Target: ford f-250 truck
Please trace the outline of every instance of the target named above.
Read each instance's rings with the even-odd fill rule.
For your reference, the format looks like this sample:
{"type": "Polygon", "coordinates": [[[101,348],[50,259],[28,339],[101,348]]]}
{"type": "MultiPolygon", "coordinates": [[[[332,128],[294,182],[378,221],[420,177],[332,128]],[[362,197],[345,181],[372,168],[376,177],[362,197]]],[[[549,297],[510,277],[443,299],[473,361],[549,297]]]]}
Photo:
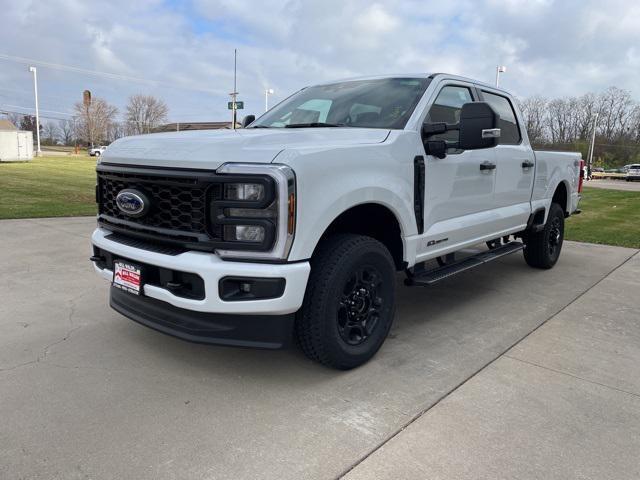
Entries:
{"type": "Polygon", "coordinates": [[[445,74],[419,75],[371,77],[311,86],[297,92],[257,119],[249,118],[242,130],[192,131],[126,137],[110,145],[97,166],[98,227],[92,235],[94,270],[111,283],[110,304],[116,311],[146,326],[188,340],[203,343],[280,349],[295,337],[307,357],[338,369],[351,369],[369,360],[382,345],[390,329],[395,312],[397,271],[406,272],[406,286],[425,286],[521,249],[530,266],[547,270],[555,265],[562,249],[565,218],[578,209],[582,179],[580,154],[532,151],[516,102],[507,92],[470,79],[445,74]],[[484,249],[461,258],[460,251],[480,243],[484,249]]]}

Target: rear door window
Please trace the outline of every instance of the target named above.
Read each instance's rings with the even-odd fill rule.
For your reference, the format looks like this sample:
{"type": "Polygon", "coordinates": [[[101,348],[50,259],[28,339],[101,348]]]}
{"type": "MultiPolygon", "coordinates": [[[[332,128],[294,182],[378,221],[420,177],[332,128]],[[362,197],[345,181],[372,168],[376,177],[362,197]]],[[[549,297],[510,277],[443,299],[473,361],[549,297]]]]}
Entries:
{"type": "Polygon", "coordinates": [[[514,145],[521,143],[521,138],[519,126],[516,117],[515,112],[508,98],[484,91],[482,91],[483,99],[500,115],[499,127],[501,130],[501,134],[499,144],[514,145]]]}

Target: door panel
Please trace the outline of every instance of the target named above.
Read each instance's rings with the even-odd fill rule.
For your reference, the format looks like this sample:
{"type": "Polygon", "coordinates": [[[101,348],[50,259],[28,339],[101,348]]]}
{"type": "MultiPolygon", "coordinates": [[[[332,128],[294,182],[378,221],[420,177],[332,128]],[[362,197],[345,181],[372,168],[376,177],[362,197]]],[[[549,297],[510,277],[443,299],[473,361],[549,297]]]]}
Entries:
{"type": "Polygon", "coordinates": [[[482,90],[483,100],[490,104],[500,116],[501,137],[498,145],[495,149],[497,165],[496,173],[495,200],[496,208],[502,208],[507,214],[503,219],[505,229],[526,224],[530,213],[530,203],[535,171],[535,159],[532,149],[523,140],[513,107],[510,100],[506,97],[482,90]],[[531,164],[531,167],[522,166],[531,164]]]}
{"type": "MultiPolygon", "coordinates": [[[[424,256],[460,243],[464,243],[488,234],[494,231],[493,218],[482,213],[494,208],[495,170],[481,170],[480,165],[484,163],[496,164],[495,148],[478,150],[460,151],[451,146],[445,158],[441,159],[425,154],[425,233],[423,241],[419,248],[419,256],[424,256]],[[475,221],[480,213],[484,221],[475,221]]],[[[426,117],[425,122],[435,122],[458,123],[461,105],[473,101],[472,86],[444,84],[441,88],[426,117]]],[[[444,140],[453,145],[457,140],[458,132],[454,131],[430,138],[444,140]]]]}

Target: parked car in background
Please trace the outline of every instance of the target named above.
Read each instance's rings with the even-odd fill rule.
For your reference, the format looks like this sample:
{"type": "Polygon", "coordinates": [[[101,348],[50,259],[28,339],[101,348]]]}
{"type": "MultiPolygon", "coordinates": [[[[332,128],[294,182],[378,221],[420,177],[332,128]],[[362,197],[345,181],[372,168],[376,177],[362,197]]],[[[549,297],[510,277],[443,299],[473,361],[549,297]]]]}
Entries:
{"type": "Polygon", "coordinates": [[[628,181],[640,180],[640,164],[632,164],[627,171],[625,179],[628,181]]]}
{"type": "Polygon", "coordinates": [[[98,157],[102,155],[107,148],[107,146],[96,146],[98,147],[94,147],[90,148],[88,152],[90,156],[94,156],[98,157]]]}

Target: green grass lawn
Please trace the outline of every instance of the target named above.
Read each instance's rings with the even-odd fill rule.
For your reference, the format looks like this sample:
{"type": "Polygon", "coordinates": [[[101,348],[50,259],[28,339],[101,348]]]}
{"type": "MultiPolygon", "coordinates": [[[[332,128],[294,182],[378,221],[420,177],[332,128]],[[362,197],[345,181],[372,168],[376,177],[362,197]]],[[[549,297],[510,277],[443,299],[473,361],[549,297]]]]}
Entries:
{"type": "Polygon", "coordinates": [[[96,213],[95,196],[95,173],[96,159],[88,156],[64,157],[46,157],[34,158],[31,162],[17,163],[0,163],[0,219],[64,216],[93,215],[96,213]]]}
{"type": "Polygon", "coordinates": [[[640,192],[611,190],[595,188],[584,188],[580,207],[583,213],[569,218],[566,223],[565,239],[593,243],[613,245],[636,248],[640,248],[640,192]]]}
{"type": "MultiPolygon", "coordinates": [[[[96,159],[86,156],[80,157],[41,157],[27,163],[0,163],[0,219],[64,216],[94,215],[96,211],[94,195],[96,159]]],[[[581,204],[582,214],[570,217],[566,225],[566,238],[570,240],[640,248],[640,192],[634,192],[585,188],[581,204]]]]}

